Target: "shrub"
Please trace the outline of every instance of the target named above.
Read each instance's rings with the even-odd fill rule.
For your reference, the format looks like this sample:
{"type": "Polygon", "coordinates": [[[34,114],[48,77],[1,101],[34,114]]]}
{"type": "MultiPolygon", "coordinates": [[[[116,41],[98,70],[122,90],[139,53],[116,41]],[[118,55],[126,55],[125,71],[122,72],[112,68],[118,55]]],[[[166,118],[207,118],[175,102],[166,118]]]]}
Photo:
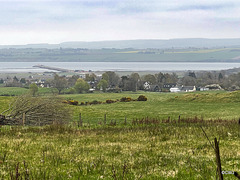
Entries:
{"type": "Polygon", "coordinates": [[[76,92],[77,91],[73,88],[70,88],[68,92],[68,94],[75,94],[76,92]]]}
{"type": "Polygon", "coordinates": [[[137,100],[138,101],[147,101],[147,97],[143,95],[140,95],[137,100]]]}
{"type": "Polygon", "coordinates": [[[122,97],[120,100],[120,102],[128,102],[132,101],[131,97],[122,97]]]}
{"type": "Polygon", "coordinates": [[[84,105],[84,101],[83,103],[82,101],[80,105],[84,105]]]}
{"type": "Polygon", "coordinates": [[[69,101],[65,100],[61,103],[65,103],[68,104],[68,102],[69,101]]]}
{"type": "Polygon", "coordinates": [[[78,101],[72,100],[64,100],[63,103],[66,103],[72,105],[78,105],[78,101]]]}
{"type": "Polygon", "coordinates": [[[78,101],[73,100],[69,100],[68,103],[68,104],[73,105],[78,105],[78,101]]]}
{"type": "Polygon", "coordinates": [[[92,105],[93,104],[101,104],[103,102],[95,100],[89,103],[92,105]]]}
{"type": "Polygon", "coordinates": [[[108,104],[116,102],[116,101],[109,99],[107,100],[106,101],[107,105],[108,104]]]}

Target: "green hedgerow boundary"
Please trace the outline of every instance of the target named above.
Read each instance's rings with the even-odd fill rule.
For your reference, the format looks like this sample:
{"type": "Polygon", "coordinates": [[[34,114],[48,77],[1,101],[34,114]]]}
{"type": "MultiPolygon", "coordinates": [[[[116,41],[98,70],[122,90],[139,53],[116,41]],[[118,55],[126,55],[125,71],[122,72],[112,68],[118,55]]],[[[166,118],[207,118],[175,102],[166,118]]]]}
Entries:
{"type": "MultiPolygon", "coordinates": [[[[104,102],[95,100],[93,101],[87,102],[89,101],[83,102],[82,101],[80,105],[89,105],[104,104],[109,104],[117,102],[124,102],[139,101],[147,101],[147,97],[143,95],[140,95],[137,99],[133,99],[130,97],[122,97],[119,101],[119,99],[114,100],[110,99],[108,99],[104,102]]],[[[70,100],[65,100],[62,102],[68,104],[73,105],[79,105],[79,102],[75,100],[69,99],[70,100]]]]}

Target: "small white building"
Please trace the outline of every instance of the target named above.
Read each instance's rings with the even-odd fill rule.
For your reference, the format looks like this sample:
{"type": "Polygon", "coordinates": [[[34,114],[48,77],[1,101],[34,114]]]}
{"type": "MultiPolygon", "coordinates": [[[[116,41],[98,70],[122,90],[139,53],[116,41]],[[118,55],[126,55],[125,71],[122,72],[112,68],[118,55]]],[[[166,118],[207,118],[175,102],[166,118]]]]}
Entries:
{"type": "Polygon", "coordinates": [[[196,91],[196,86],[179,86],[181,87],[178,86],[170,88],[170,92],[192,92],[196,91]]]}
{"type": "Polygon", "coordinates": [[[188,92],[192,92],[196,91],[196,87],[194,86],[182,86],[182,87],[181,91],[188,92]]]}
{"type": "Polygon", "coordinates": [[[205,87],[200,87],[199,90],[202,91],[208,91],[210,89],[205,87]]]}
{"type": "Polygon", "coordinates": [[[180,87],[172,87],[171,89],[170,87],[170,92],[174,92],[174,93],[178,92],[182,92],[181,91],[180,87]]]}
{"type": "Polygon", "coordinates": [[[150,84],[147,82],[145,82],[143,86],[144,86],[144,90],[150,90],[150,84]]]}

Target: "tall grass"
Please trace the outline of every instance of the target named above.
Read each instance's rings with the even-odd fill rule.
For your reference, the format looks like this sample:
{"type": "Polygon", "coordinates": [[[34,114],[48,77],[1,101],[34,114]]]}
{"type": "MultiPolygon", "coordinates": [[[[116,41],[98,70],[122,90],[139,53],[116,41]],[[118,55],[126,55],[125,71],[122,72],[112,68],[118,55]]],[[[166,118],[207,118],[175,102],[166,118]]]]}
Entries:
{"type": "MultiPolygon", "coordinates": [[[[215,155],[210,145],[199,127],[196,123],[163,123],[151,125],[103,126],[84,128],[80,128],[57,125],[38,128],[34,127],[1,127],[0,140],[0,173],[2,179],[16,179],[16,176],[23,179],[27,177],[31,179],[214,179],[216,174],[215,155]]],[[[240,144],[238,142],[240,137],[239,128],[236,124],[220,124],[202,124],[202,126],[212,141],[215,136],[220,138],[220,150],[223,170],[240,171],[239,164],[240,160],[239,155],[240,144]]],[[[224,179],[232,179],[233,175],[224,175],[224,179]]]]}

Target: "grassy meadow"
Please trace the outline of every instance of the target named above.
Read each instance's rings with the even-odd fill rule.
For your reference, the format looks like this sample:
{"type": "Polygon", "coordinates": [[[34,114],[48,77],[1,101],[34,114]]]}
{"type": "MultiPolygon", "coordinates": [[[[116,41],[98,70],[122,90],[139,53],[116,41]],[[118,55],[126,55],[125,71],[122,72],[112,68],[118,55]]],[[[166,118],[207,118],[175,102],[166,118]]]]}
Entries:
{"type": "MultiPolygon", "coordinates": [[[[49,126],[40,128],[34,127],[1,127],[0,140],[0,175],[1,179],[85,179],[186,179],[215,179],[216,171],[215,155],[214,151],[200,128],[198,124],[190,124],[178,123],[176,124],[144,125],[128,126],[118,126],[114,127],[106,126],[78,129],[74,127],[60,126],[49,126]]],[[[215,136],[220,138],[220,151],[223,171],[240,171],[240,156],[239,151],[240,147],[239,140],[240,136],[239,127],[233,124],[219,125],[214,124],[203,126],[203,128],[212,141],[215,136]]],[[[234,179],[233,175],[224,175],[224,179],[234,179]]]]}
{"type": "MultiPolygon", "coordinates": [[[[28,88],[14,87],[0,87],[0,96],[18,96],[29,92],[29,89],[28,88]]],[[[48,88],[39,88],[38,90],[38,94],[41,95],[53,94],[52,93],[52,89],[48,88]]],[[[55,93],[58,91],[54,90],[55,93]]]]}
{"type": "MultiPolygon", "coordinates": [[[[109,104],[86,105],[80,106],[69,105],[74,111],[74,119],[69,119],[70,122],[77,121],[81,111],[83,123],[83,127],[78,127],[74,122],[67,125],[55,125],[39,127],[0,126],[0,179],[7,179],[129,179],[216,179],[216,167],[214,151],[205,136],[200,126],[203,128],[211,141],[216,137],[220,140],[220,152],[222,164],[222,170],[240,172],[240,142],[240,126],[236,123],[189,123],[168,123],[132,124],[132,120],[147,117],[151,118],[177,120],[180,114],[182,118],[197,117],[206,120],[215,119],[238,120],[240,116],[240,92],[213,91],[213,92],[178,93],[161,93],[139,92],[75,94],[61,96],[63,100],[72,99],[80,102],[100,101],[104,102],[108,99],[114,100],[129,97],[135,99],[140,95],[144,95],[149,99],[145,101],[118,102],[109,104]],[[103,124],[105,112],[107,116],[107,125],[103,124]],[[110,121],[116,121],[116,124],[111,124],[110,121]],[[127,124],[123,123],[127,116],[127,124]]],[[[8,104],[16,97],[10,96],[0,96],[0,112],[8,108],[8,104]]],[[[223,179],[234,179],[234,175],[226,174],[223,179]]]]}
{"type": "MultiPolygon", "coordinates": [[[[147,101],[118,102],[110,104],[85,105],[81,106],[71,106],[74,111],[74,119],[70,119],[70,121],[74,120],[74,121],[78,120],[79,113],[81,113],[84,123],[96,124],[102,122],[106,113],[107,120],[112,121],[123,122],[126,117],[129,122],[136,118],[142,118],[147,117],[165,119],[169,117],[172,119],[177,119],[179,115],[183,118],[195,117],[202,118],[206,120],[215,119],[227,119],[231,120],[240,118],[240,108],[239,104],[240,100],[240,91],[232,92],[219,91],[205,92],[183,93],[159,93],[139,91],[137,92],[107,93],[103,93],[73,94],[59,95],[64,100],[72,99],[78,101],[79,103],[84,102],[84,103],[94,101],[94,100],[104,102],[109,99],[114,100],[119,100],[123,97],[130,97],[133,99],[137,99],[139,95],[143,95],[147,97],[147,101]]],[[[28,89],[22,88],[0,88],[0,95],[9,92],[8,94],[20,95],[28,92],[28,89]]],[[[14,97],[0,96],[0,112],[7,108],[9,104],[14,97]]],[[[52,95],[51,89],[47,88],[39,88],[39,95],[52,95]]]]}
{"type": "Polygon", "coordinates": [[[105,102],[108,99],[116,100],[117,99],[121,99],[121,97],[129,97],[136,99],[140,95],[144,95],[149,99],[145,102],[141,101],[123,102],[118,102],[111,104],[105,104],[82,106],[75,106],[75,120],[77,120],[77,116],[81,111],[82,117],[84,122],[97,123],[103,121],[105,112],[107,115],[107,119],[119,122],[123,122],[126,116],[129,121],[131,121],[135,118],[151,117],[154,118],[161,118],[165,119],[169,117],[172,119],[177,119],[179,115],[184,118],[193,117],[203,118],[207,120],[220,118],[223,119],[238,119],[240,116],[240,108],[239,104],[240,100],[240,92],[233,93],[223,92],[180,93],[155,93],[143,92],[131,93],[107,93],[93,94],[67,95],[63,95],[64,98],[76,100],[80,102],[88,102],[96,100],[105,102]]]}

